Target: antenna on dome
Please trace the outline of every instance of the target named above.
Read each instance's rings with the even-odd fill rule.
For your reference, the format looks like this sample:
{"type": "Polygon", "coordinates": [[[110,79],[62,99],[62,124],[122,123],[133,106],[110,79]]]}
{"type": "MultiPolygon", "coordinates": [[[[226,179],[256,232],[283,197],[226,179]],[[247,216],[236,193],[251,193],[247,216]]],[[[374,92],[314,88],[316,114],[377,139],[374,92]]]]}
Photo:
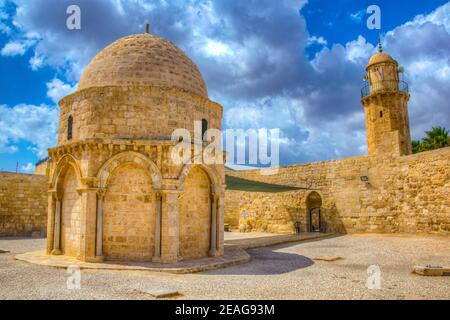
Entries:
{"type": "Polygon", "coordinates": [[[148,23],[146,23],[145,28],[145,34],[150,34],[150,24],[148,23]]]}
{"type": "Polygon", "coordinates": [[[384,51],[383,50],[381,39],[381,35],[379,36],[378,49],[380,53],[384,51]]]}

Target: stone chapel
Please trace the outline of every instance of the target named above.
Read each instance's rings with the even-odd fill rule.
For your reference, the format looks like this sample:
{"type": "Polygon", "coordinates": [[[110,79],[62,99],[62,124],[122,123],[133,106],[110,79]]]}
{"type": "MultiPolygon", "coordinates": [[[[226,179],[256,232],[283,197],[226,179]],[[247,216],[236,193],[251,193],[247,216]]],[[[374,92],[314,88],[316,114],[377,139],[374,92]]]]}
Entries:
{"type": "MultiPolygon", "coordinates": [[[[194,121],[202,122],[202,131],[208,128],[221,129],[222,107],[209,99],[206,85],[197,67],[183,52],[170,42],[147,32],[122,38],[102,50],[89,64],[82,75],[76,92],[60,100],[58,144],[49,150],[48,242],[47,254],[64,255],[88,262],[101,262],[105,260],[175,263],[181,260],[223,255],[224,193],[224,165],[176,164],[171,159],[171,153],[177,142],[170,138],[176,128],[185,128],[194,136],[194,121]]],[[[194,140],[192,144],[206,145],[205,141],[194,140]]]]}

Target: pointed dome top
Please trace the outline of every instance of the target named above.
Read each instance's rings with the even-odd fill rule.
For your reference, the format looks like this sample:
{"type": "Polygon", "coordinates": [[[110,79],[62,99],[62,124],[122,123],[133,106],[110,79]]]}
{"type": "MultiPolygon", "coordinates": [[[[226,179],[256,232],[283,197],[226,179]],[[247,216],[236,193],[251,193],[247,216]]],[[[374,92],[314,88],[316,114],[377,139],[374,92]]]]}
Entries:
{"type": "Polygon", "coordinates": [[[381,42],[381,38],[379,38],[378,48],[378,52],[371,57],[367,66],[366,65],[366,70],[373,65],[383,63],[392,63],[398,65],[397,61],[394,60],[390,55],[383,51],[382,43],[381,42]]]}
{"type": "Polygon", "coordinates": [[[370,58],[368,65],[368,67],[372,65],[386,62],[393,63],[397,64],[397,62],[388,54],[384,52],[378,52],[370,58]]]}

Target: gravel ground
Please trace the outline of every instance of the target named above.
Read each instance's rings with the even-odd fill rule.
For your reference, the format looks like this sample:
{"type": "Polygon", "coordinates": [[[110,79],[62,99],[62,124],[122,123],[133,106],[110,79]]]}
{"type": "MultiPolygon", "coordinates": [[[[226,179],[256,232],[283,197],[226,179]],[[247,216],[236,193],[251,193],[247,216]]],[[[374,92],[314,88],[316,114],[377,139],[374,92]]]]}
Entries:
{"type": "Polygon", "coordinates": [[[65,270],[38,266],[14,260],[14,254],[45,248],[45,239],[0,239],[0,250],[11,251],[10,253],[0,253],[0,299],[153,299],[143,291],[168,289],[177,290],[184,295],[179,299],[450,299],[450,277],[423,277],[411,274],[411,268],[415,265],[424,265],[428,264],[450,266],[450,239],[446,237],[367,235],[347,235],[324,240],[248,250],[252,257],[252,262],[244,265],[189,275],[176,275],[145,272],[82,270],[81,290],[68,290],[66,284],[68,276],[65,270]],[[378,290],[370,290],[366,288],[367,268],[371,265],[379,265],[382,273],[382,288],[378,290]],[[311,260],[318,255],[337,255],[345,259],[333,262],[317,261],[311,260]]]}

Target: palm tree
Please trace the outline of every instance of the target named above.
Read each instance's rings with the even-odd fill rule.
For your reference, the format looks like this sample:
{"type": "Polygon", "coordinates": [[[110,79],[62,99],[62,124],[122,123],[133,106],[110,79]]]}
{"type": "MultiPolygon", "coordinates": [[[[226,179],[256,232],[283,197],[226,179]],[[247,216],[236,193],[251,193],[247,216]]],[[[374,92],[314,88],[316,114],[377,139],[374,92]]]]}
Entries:
{"type": "Polygon", "coordinates": [[[419,140],[413,140],[412,143],[412,152],[415,154],[421,152],[422,144],[423,143],[419,140]]]}
{"type": "Polygon", "coordinates": [[[443,127],[432,127],[432,130],[426,132],[426,137],[419,141],[412,141],[412,145],[413,153],[416,153],[431,150],[447,147],[450,145],[449,131],[443,127]]]}
{"type": "Polygon", "coordinates": [[[432,130],[426,132],[426,138],[422,139],[424,143],[429,146],[430,150],[447,147],[449,146],[449,130],[447,130],[443,127],[432,127],[432,130]]]}

